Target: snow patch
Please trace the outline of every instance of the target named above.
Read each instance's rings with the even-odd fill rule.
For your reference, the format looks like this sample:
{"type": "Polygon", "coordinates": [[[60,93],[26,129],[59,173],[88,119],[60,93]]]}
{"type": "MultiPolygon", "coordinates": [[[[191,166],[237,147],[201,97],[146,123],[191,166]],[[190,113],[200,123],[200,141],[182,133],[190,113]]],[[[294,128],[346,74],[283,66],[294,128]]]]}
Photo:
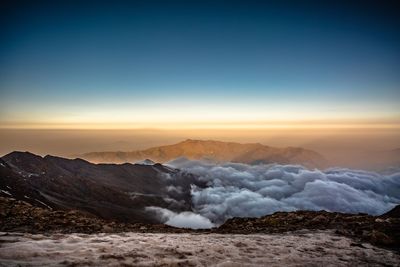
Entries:
{"type": "Polygon", "coordinates": [[[12,196],[12,195],[9,191],[3,190],[0,189],[0,193],[1,192],[10,196],[12,196]]]}
{"type": "Polygon", "coordinates": [[[52,208],[46,204],[39,200],[36,199],[34,200],[41,204],[45,206],[49,209],[52,210],[52,208]]]}

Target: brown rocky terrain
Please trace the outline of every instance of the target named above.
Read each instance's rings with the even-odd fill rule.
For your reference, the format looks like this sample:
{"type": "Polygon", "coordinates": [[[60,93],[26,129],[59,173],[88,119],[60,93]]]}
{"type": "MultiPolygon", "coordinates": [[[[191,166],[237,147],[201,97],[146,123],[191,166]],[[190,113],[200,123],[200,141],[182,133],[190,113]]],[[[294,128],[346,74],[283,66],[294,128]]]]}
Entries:
{"type": "MultiPolygon", "coordinates": [[[[154,233],[208,233],[231,234],[276,234],[304,230],[316,231],[323,230],[333,230],[336,234],[350,237],[361,242],[368,242],[372,244],[397,250],[400,250],[400,219],[388,215],[376,216],[371,216],[363,214],[351,214],[333,213],[322,211],[315,212],[311,211],[279,212],[259,218],[235,218],[227,220],[221,227],[205,230],[197,230],[177,228],[161,224],[123,223],[101,219],[76,211],[54,211],[33,206],[28,203],[10,198],[0,197],[0,232],[50,233],[100,233],[104,232],[111,233],[133,232],[154,233]]],[[[362,246],[362,244],[356,242],[355,245],[362,246]]]]}
{"type": "Polygon", "coordinates": [[[203,159],[218,162],[233,162],[251,164],[268,163],[291,164],[300,164],[309,167],[322,167],[327,163],[323,156],[314,151],[298,147],[277,148],[255,143],[243,144],[231,142],[225,142],[209,140],[193,140],[190,139],[176,144],[150,148],[145,150],[126,152],[91,152],[78,156],[94,163],[116,163],[135,162],[147,159],[162,163],[167,162],[180,157],[196,160],[203,159]]]}
{"type": "Polygon", "coordinates": [[[51,210],[34,206],[24,201],[16,200],[12,198],[8,198],[0,197],[0,232],[7,232],[43,233],[88,233],[111,232],[111,233],[132,231],[137,232],[171,232],[175,233],[184,232],[188,230],[171,227],[163,224],[125,223],[101,219],[90,214],[75,210],[51,210]]]}
{"type": "Polygon", "coordinates": [[[356,238],[377,245],[400,249],[400,219],[386,215],[378,216],[372,216],[364,214],[349,214],[321,211],[297,211],[295,212],[279,212],[259,218],[236,218],[230,219],[218,228],[218,232],[223,233],[238,233],[243,234],[266,233],[280,233],[288,231],[295,231],[304,229],[315,230],[322,230],[333,229],[338,234],[356,238]]]}

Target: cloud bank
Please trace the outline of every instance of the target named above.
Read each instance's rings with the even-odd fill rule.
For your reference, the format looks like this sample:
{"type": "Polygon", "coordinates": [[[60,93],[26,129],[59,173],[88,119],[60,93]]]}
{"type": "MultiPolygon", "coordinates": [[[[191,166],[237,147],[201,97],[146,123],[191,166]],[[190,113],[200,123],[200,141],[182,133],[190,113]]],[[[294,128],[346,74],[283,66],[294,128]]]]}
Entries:
{"type": "Polygon", "coordinates": [[[197,175],[198,182],[206,184],[205,188],[193,185],[191,190],[193,213],[165,214],[172,211],[162,211],[167,218],[167,224],[180,227],[193,225],[205,227],[223,223],[227,219],[233,217],[258,217],[280,211],[309,210],[323,210],[350,213],[367,213],[373,215],[379,215],[389,210],[400,203],[400,172],[384,175],[372,172],[339,168],[334,168],[323,171],[319,170],[309,170],[301,166],[289,165],[250,165],[234,163],[229,163],[220,165],[182,159],[169,162],[169,165],[197,175]]]}
{"type": "Polygon", "coordinates": [[[209,219],[202,216],[203,215],[196,214],[192,212],[187,212],[176,213],[170,210],[158,207],[147,207],[146,210],[152,212],[156,213],[156,214],[161,220],[164,224],[172,226],[181,228],[204,229],[212,228],[214,225],[209,219]]]}

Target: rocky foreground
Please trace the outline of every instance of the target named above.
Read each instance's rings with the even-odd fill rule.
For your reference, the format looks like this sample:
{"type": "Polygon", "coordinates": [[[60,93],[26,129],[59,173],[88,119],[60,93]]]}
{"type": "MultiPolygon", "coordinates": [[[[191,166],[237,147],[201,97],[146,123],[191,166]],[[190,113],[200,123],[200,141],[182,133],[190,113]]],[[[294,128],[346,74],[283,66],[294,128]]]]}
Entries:
{"type": "Polygon", "coordinates": [[[145,233],[210,233],[233,234],[271,234],[302,230],[332,230],[337,234],[353,238],[360,241],[396,250],[400,250],[400,221],[399,206],[382,216],[372,216],[364,214],[350,214],[334,213],[323,211],[311,211],[279,212],[259,218],[234,218],[227,221],[218,228],[203,230],[197,230],[177,228],[161,224],[122,223],[113,221],[108,221],[73,210],[69,211],[54,211],[33,206],[28,203],[10,198],[0,198],[0,232],[17,232],[37,234],[56,233],[83,233],[87,234],[100,233],[140,232],[145,233]]]}
{"type": "MultiPolygon", "coordinates": [[[[219,233],[238,233],[243,234],[266,233],[280,233],[307,229],[310,230],[334,230],[336,234],[342,235],[350,237],[379,246],[388,247],[397,250],[400,248],[400,217],[390,217],[389,215],[377,216],[372,216],[364,214],[346,214],[333,212],[319,211],[297,211],[295,212],[277,212],[273,214],[259,218],[234,218],[229,220],[217,229],[219,233]]],[[[391,213],[398,213],[399,207],[398,205],[395,211],[394,209],[391,213]]]]}
{"type": "Polygon", "coordinates": [[[230,234],[165,234],[135,233],[102,234],[66,234],[38,235],[10,233],[6,234],[0,233],[0,266],[222,266],[359,266],[398,266],[400,262],[400,255],[393,251],[376,247],[367,243],[356,243],[352,239],[334,234],[332,231],[308,231],[290,232],[279,234],[254,234],[250,235],[230,234]]]}
{"type": "Polygon", "coordinates": [[[290,212],[279,212],[259,218],[232,218],[217,228],[202,230],[182,229],[160,224],[130,224],[103,220],[77,211],[55,211],[34,206],[26,202],[0,197],[0,266],[266,266],[357,266],[361,265],[376,266],[400,266],[400,229],[399,206],[383,216],[371,216],[363,214],[354,215],[337,213],[304,211],[290,212]]]}

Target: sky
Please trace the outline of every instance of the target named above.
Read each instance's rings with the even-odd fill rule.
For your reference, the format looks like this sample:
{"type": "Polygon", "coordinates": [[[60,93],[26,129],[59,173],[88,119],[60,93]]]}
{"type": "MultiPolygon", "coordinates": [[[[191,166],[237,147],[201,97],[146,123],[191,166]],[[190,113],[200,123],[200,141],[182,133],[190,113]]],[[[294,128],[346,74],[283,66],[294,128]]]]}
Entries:
{"type": "Polygon", "coordinates": [[[394,1],[339,1],[18,1],[2,2],[0,21],[0,127],[26,129],[219,129],[310,128],[400,128],[400,10],[394,1]]]}

